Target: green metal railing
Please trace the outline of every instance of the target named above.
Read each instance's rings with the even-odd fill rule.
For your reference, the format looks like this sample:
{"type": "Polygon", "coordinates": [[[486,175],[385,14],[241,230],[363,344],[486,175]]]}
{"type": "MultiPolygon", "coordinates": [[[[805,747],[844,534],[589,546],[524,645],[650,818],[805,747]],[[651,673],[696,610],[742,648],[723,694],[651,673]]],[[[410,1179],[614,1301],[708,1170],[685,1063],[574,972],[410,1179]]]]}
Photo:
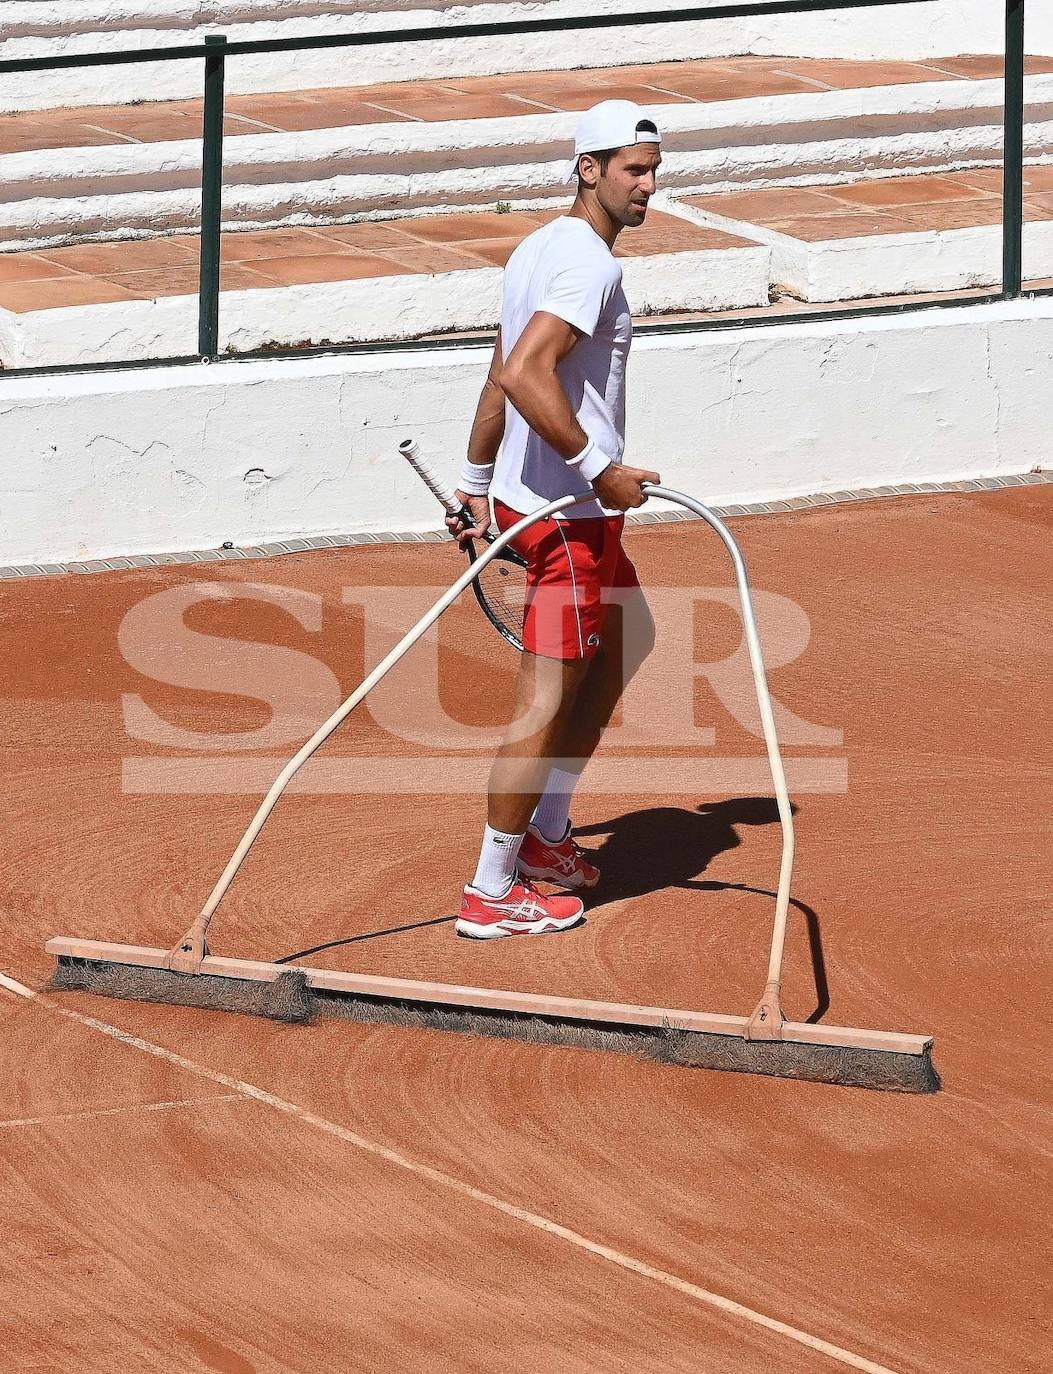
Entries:
{"type": "MultiPolygon", "coordinates": [[[[198,357],[144,360],[141,365],[219,360],[220,251],[222,220],[224,87],[226,61],[237,56],[512,35],[633,27],[739,17],[881,7],[909,3],[932,3],[936,0],[741,0],[737,2],[688,7],[674,11],[651,11],[496,22],[268,40],[230,42],[222,35],[211,35],[199,43],[158,48],[0,61],[0,75],[160,61],[204,60],[198,357]]],[[[1019,299],[1022,289],[1025,30],[1025,0],[1005,0],[1005,67],[1003,223],[1003,267],[1001,291],[975,293],[976,301],[1019,299]]],[[[844,318],[968,303],[968,298],[935,295],[917,303],[882,307],[864,305],[810,314],[809,318],[844,318]]],[[[784,322],[794,317],[743,317],[710,322],[676,323],[643,328],[663,332],[784,322]]],[[[344,346],[359,352],[410,347],[406,343],[344,346]]],[[[40,372],[98,369],[98,364],[11,370],[40,372]]],[[[337,351],[332,345],[317,352],[337,351]]]]}

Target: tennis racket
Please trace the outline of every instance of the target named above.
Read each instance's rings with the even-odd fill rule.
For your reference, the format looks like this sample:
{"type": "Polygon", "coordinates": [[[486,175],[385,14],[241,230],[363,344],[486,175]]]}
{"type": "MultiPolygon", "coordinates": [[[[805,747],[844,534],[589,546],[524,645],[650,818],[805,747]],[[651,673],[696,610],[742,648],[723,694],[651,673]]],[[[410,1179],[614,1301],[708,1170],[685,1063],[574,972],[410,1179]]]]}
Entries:
{"type": "MultiPolygon", "coordinates": [[[[474,593],[483,613],[501,636],[521,653],[526,589],[526,560],[507,546],[490,561],[472,583],[474,593]]],[[[475,521],[469,510],[458,501],[422,457],[416,440],[408,439],[399,444],[399,451],[447,512],[465,520],[470,527],[475,521]]],[[[470,563],[476,562],[480,551],[475,540],[469,540],[464,547],[470,563]]],[[[480,542],[490,544],[496,537],[488,531],[480,542]]]]}

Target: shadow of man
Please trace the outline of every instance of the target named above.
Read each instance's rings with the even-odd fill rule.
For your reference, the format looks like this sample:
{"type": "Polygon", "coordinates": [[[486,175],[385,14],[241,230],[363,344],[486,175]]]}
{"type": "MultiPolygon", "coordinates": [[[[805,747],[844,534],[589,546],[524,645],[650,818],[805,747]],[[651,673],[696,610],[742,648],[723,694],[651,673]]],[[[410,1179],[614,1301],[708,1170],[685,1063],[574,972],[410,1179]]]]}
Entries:
{"type": "MultiPolygon", "coordinates": [[[[743,884],[699,879],[715,856],[742,845],[736,826],[773,824],[780,820],[774,798],[752,797],[700,804],[693,810],[674,807],[657,807],[626,813],[611,820],[574,828],[575,837],[602,835],[605,841],[589,853],[601,870],[600,883],[587,896],[589,909],[671,888],[678,888],[703,892],[738,891],[775,900],[776,892],[743,884]]],[[[830,1000],[818,913],[805,903],[791,896],[790,904],[804,919],[817,1005],[804,1020],[816,1023],[828,1009],[830,1000]]]]}
{"type": "Polygon", "coordinates": [[[778,822],[778,809],[773,798],[751,797],[699,804],[694,810],[677,807],[655,807],[626,813],[608,821],[574,828],[575,837],[605,835],[603,843],[589,853],[601,871],[601,881],[589,895],[590,908],[670,888],[698,887],[695,879],[706,870],[713,858],[742,844],[735,827],[742,825],[766,825],[778,822]]]}

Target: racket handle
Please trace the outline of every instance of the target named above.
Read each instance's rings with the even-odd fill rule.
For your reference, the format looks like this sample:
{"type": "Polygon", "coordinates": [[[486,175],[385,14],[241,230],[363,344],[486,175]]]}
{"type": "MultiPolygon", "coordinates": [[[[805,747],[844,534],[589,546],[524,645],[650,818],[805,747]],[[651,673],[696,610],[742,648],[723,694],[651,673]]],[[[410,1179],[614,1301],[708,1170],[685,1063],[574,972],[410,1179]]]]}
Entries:
{"type": "Polygon", "coordinates": [[[464,509],[451,492],[421,456],[418,443],[415,439],[407,439],[398,444],[399,452],[411,465],[436,498],[451,515],[460,516],[464,509]]]}

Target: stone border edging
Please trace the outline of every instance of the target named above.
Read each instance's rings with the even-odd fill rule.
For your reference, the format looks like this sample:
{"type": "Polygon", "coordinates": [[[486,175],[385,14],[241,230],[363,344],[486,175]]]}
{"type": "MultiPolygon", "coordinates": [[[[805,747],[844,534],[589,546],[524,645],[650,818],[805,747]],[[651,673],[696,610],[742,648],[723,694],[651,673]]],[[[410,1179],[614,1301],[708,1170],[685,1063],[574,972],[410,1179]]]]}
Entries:
{"type": "MultiPolygon", "coordinates": [[[[388,531],[356,534],[306,537],[241,548],[225,548],[150,555],[119,556],[110,559],[0,567],[0,580],[71,574],[82,574],[154,567],[251,560],[307,551],[381,544],[442,543],[448,538],[444,530],[394,532],[388,531]]],[[[803,496],[753,504],[732,504],[712,508],[722,518],[776,514],[900,496],[964,493],[1053,484],[1053,470],[939,483],[908,483],[803,496]]],[[[627,516],[627,524],[634,526],[697,520],[693,513],[679,509],[674,511],[648,512],[627,516]]]]}

